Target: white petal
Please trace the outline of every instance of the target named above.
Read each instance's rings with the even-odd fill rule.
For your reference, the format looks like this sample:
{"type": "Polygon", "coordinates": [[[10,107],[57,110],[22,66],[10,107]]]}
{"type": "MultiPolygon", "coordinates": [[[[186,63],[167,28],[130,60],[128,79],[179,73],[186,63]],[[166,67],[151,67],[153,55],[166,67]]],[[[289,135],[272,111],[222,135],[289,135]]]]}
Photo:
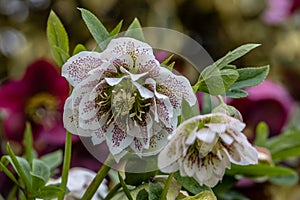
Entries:
{"type": "Polygon", "coordinates": [[[206,124],[207,128],[208,126],[210,130],[214,132],[219,133],[219,134],[225,132],[227,126],[226,124],[216,123],[210,123],[206,124]]]}
{"type": "Polygon", "coordinates": [[[154,96],[153,92],[152,92],[148,89],[139,84],[139,83],[132,81],[132,84],[137,88],[139,92],[142,97],[148,99],[148,98],[152,98],[154,96]]]}
{"type": "Polygon", "coordinates": [[[231,143],[235,140],[233,138],[226,133],[222,133],[219,135],[223,142],[228,145],[233,144],[231,143]]]}
{"type": "Polygon", "coordinates": [[[213,131],[207,128],[204,128],[200,129],[197,133],[197,138],[202,141],[206,143],[212,143],[216,137],[216,133],[213,131]]]}
{"type": "Polygon", "coordinates": [[[109,86],[114,86],[118,84],[125,78],[127,77],[125,76],[124,76],[120,78],[104,78],[107,84],[111,85],[109,86]]]}
{"type": "Polygon", "coordinates": [[[187,176],[192,177],[193,177],[195,172],[196,172],[196,166],[199,158],[195,157],[199,155],[193,155],[193,153],[186,155],[181,162],[182,162],[182,164],[181,169],[182,167],[187,176]]]}
{"type": "Polygon", "coordinates": [[[97,115],[99,108],[100,107],[96,105],[95,101],[92,100],[92,101],[89,100],[90,96],[90,94],[88,93],[86,94],[84,94],[80,102],[79,107],[79,117],[82,119],[87,120],[95,117],[95,115],[97,115]]]}
{"type": "Polygon", "coordinates": [[[133,74],[126,70],[125,68],[121,67],[121,71],[124,73],[128,74],[130,77],[132,81],[136,81],[148,74],[148,72],[141,73],[137,74],[133,74]]]}
{"type": "Polygon", "coordinates": [[[114,124],[107,130],[106,141],[110,151],[113,155],[117,154],[124,150],[132,143],[133,139],[133,137],[129,135],[125,132],[125,127],[120,127],[116,124],[114,124]]]}
{"type": "Polygon", "coordinates": [[[136,67],[138,72],[141,73],[145,72],[149,73],[150,77],[154,77],[158,75],[161,67],[160,66],[159,62],[157,61],[153,55],[142,55],[138,57],[136,61],[136,67]]]}
{"type": "Polygon", "coordinates": [[[72,86],[75,86],[87,77],[90,70],[100,67],[103,63],[103,62],[100,58],[101,54],[96,52],[92,52],[84,51],[73,56],[69,59],[67,61],[63,66],[62,69],[62,76],[64,76],[72,86]]]}
{"type": "Polygon", "coordinates": [[[197,131],[196,133],[197,128],[197,126],[190,134],[189,132],[189,136],[188,134],[186,141],[185,140],[185,144],[190,145],[194,143],[197,136],[197,131]]]}

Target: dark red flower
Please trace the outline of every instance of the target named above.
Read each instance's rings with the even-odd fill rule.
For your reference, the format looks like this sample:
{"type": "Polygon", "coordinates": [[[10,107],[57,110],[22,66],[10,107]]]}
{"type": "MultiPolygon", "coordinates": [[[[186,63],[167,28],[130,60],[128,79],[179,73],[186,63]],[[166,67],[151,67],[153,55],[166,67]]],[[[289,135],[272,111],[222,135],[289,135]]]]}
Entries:
{"type": "Polygon", "coordinates": [[[3,121],[4,135],[8,140],[21,141],[23,137],[26,121],[30,122],[32,127],[36,150],[41,150],[45,148],[46,144],[57,146],[63,144],[65,140],[65,133],[66,131],[63,126],[62,115],[64,103],[69,93],[69,86],[67,82],[60,74],[57,68],[45,60],[39,60],[29,65],[22,79],[18,80],[9,80],[0,87],[0,108],[3,113],[4,118],[3,121]]]}
{"type": "Polygon", "coordinates": [[[248,97],[239,99],[234,99],[228,102],[240,111],[247,126],[247,131],[249,139],[253,139],[256,125],[261,121],[265,121],[268,125],[270,130],[270,137],[280,133],[287,122],[293,110],[294,106],[294,101],[290,95],[284,87],[273,82],[269,81],[264,81],[263,83],[257,86],[246,89],[249,94],[248,97]]]}

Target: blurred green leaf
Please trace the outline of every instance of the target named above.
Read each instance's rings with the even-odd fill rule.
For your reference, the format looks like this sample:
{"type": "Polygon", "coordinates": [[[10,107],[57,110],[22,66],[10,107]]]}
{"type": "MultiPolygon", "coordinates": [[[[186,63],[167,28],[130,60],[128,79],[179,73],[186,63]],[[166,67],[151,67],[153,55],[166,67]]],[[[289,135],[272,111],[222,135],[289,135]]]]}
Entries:
{"type": "Polygon", "coordinates": [[[230,63],[234,61],[243,56],[255,48],[261,45],[259,44],[246,44],[237,48],[232,51],[228,52],[225,56],[216,61],[212,66],[216,66],[219,69],[221,69],[228,65],[230,63]]]}
{"type": "Polygon", "coordinates": [[[121,20],[114,29],[110,32],[110,36],[113,37],[117,36],[119,33],[122,27],[123,21],[124,20],[121,20]]]}
{"type": "Polygon", "coordinates": [[[10,171],[9,170],[1,161],[0,163],[0,171],[3,171],[7,177],[9,177],[17,186],[21,188],[21,187],[18,181],[15,177],[13,173],[10,171]]]}
{"type": "Polygon", "coordinates": [[[43,156],[40,158],[50,169],[54,169],[59,166],[62,162],[63,158],[63,154],[62,150],[58,150],[53,152],[52,152],[43,156]]]}
{"type": "Polygon", "coordinates": [[[30,170],[30,166],[27,160],[21,157],[17,157],[12,150],[9,144],[7,144],[7,150],[9,154],[9,156],[3,156],[1,160],[2,163],[3,161],[3,159],[7,159],[12,165],[15,170],[20,177],[24,183],[26,187],[30,192],[31,190],[31,181],[30,170]]]}
{"type": "Polygon", "coordinates": [[[226,97],[231,98],[243,98],[248,96],[248,93],[245,91],[241,89],[231,89],[229,88],[226,92],[226,97]]]}
{"type": "Polygon", "coordinates": [[[46,182],[45,181],[42,177],[35,175],[31,173],[32,185],[32,189],[33,193],[38,192],[38,191],[41,187],[45,186],[46,182]]]}
{"type": "Polygon", "coordinates": [[[295,146],[297,147],[287,148],[282,150],[274,153],[272,155],[272,160],[275,161],[280,161],[300,156],[300,146],[295,146]]]}
{"type": "Polygon", "coordinates": [[[142,27],[138,19],[136,18],[135,18],[128,28],[127,31],[126,31],[124,36],[129,37],[131,37],[141,41],[145,41],[144,35],[143,32],[142,27]]]}
{"type": "Polygon", "coordinates": [[[4,198],[0,193],[0,200],[4,200],[4,198]]]}
{"type": "Polygon", "coordinates": [[[25,157],[28,162],[31,163],[33,158],[33,142],[31,126],[29,122],[27,122],[26,125],[26,127],[24,135],[23,144],[25,148],[25,157]]]}
{"type": "Polygon", "coordinates": [[[160,196],[161,196],[163,190],[162,186],[158,183],[152,182],[154,183],[149,183],[149,200],[160,200],[160,196]]]}
{"type": "Polygon", "coordinates": [[[230,88],[233,89],[240,89],[248,87],[255,86],[259,84],[264,81],[267,76],[269,72],[269,65],[266,65],[268,66],[245,68],[237,69],[238,73],[239,73],[239,77],[236,81],[230,88]]]}
{"type": "Polygon", "coordinates": [[[256,130],[256,135],[255,139],[254,144],[261,147],[265,147],[266,146],[267,138],[268,140],[269,130],[268,126],[265,122],[261,122],[257,125],[256,130]]]}
{"type": "Polygon", "coordinates": [[[220,195],[218,195],[218,200],[250,200],[250,199],[246,197],[242,194],[236,191],[229,191],[220,195]]]}
{"type": "Polygon", "coordinates": [[[36,192],[34,196],[34,197],[44,199],[52,199],[58,197],[63,191],[62,189],[57,186],[51,185],[47,185],[49,186],[44,186],[39,189],[40,190],[36,192]]]}
{"type": "Polygon", "coordinates": [[[217,199],[213,192],[209,190],[205,190],[196,195],[191,197],[187,197],[183,199],[185,200],[217,200],[217,199]]]}
{"type": "Polygon", "coordinates": [[[50,176],[50,169],[47,165],[47,164],[42,161],[43,160],[33,159],[32,166],[32,174],[41,178],[46,182],[49,180],[50,176]]]}
{"type": "Polygon", "coordinates": [[[265,164],[249,165],[243,166],[232,164],[230,170],[229,168],[226,172],[226,174],[231,175],[242,175],[251,177],[268,176],[268,177],[281,176],[291,175],[291,174],[295,173],[292,169],[285,167],[277,166],[273,166],[265,164]]]}
{"type": "Polygon", "coordinates": [[[274,154],[287,149],[293,148],[300,147],[300,131],[287,131],[275,137],[270,138],[267,142],[266,145],[266,146],[270,151],[273,157],[274,154]]]}
{"type": "Polygon", "coordinates": [[[186,177],[188,176],[183,177],[181,176],[179,171],[178,170],[175,174],[174,172],[174,177],[182,186],[183,187],[188,191],[195,195],[196,194],[198,194],[203,191],[208,190],[209,190],[209,187],[205,186],[200,186],[198,182],[191,177],[186,177]]]}
{"type": "Polygon", "coordinates": [[[66,62],[66,61],[69,57],[69,41],[68,36],[63,25],[60,20],[53,11],[51,11],[47,22],[47,36],[50,47],[51,52],[54,59],[60,67],[61,66],[66,62]],[[60,49],[59,51],[57,50],[60,49]]]}
{"type": "Polygon", "coordinates": [[[81,12],[82,17],[90,32],[100,48],[101,52],[102,51],[105,49],[111,38],[109,33],[105,27],[102,23],[94,14],[87,10],[82,8],[78,8],[81,12]]]}
{"type": "Polygon", "coordinates": [[[81,44],[77,44],[74,49],[73,52],[72,56],[73,55],[75,55],[79,53],[79,52],[86,51],[86,50],[85,46],[81,44]]]}
{"type": "Polygon", "coordinates": [[[295,173],[285,176],[283,176],[271,177],[269,180],[271,183],[282,186],[292,186],[297,184],[299,180],[299,177],[297,173],[295,171],[295,173]]]}
{"type": "Polygon", "coordinates": [[[144,189],[143,189],[139,191],[137,195],[136,199],[141,200],[149,200],[149,193],[144,189]]]}

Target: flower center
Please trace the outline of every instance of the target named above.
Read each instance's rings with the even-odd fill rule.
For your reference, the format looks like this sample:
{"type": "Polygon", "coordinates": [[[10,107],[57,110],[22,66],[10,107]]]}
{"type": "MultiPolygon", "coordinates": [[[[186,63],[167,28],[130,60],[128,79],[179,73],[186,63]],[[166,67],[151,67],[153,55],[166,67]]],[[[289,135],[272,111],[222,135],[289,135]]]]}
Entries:
{"type": "Polygon", "coordinates": [[[117,92],[113,90],[114,96],[113,94],[112,102],[112,106],[114,110],[116,116],[121,116],[121,117],[129,114],[130,111],[133,107],[135,100],[136,93],[133,94],[129,91],[123,90],[125,89],[121,89],[117,92]]]}
{"type": "Polygon", "coordinates": [[[52,95],[48,93],[38,93],[29,99],[27,103],[26,102],[25,112],[29,120],[37,124],[42,125],[48,128],[50,128],[54,126],[57,118],[58,116],[58,111],[57,111],[59,104],[57,98],[52,95]]]}

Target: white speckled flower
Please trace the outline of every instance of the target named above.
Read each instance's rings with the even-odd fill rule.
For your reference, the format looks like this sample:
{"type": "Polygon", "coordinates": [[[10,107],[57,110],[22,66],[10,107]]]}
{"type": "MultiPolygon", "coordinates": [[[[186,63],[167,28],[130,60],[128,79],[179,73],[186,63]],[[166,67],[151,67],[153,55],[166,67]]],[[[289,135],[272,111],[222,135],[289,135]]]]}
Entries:
{"type": "Polygon", "coordinates": [[[214,113],[212,114],[203,115],[196,116],[185,121],[180,125],[170,137],[170,141],[166,147],[162,150],[158,156],[158,166],[161,171],[169,173],[177,171],[179,168],[181,176],[186,176],[193,177],[201,185],[206,185],[213,188],[224,175],[226,168],[230,168],[231,164],[232,163],[240,165],[257,164],[258,160],[258,154],[256,150],[248,141],[245,135],[241,132],[244,128],[245,124],[234,118],[221,113],[214,113]]]}
{"type": "Polygon", "coordinates": [[[177,119],[181,110],[181,104],[183,97],[191,105],[196,104],[196,98],[189,82],[185,77],[175,75],[167,69],[160,66],[160,64],[155,58],[151,47],[146,43],[127,37],[120,37],[122,38],[112,39],[105,50],[101,53],[84,51],[70,58],[64,65],[62,69],[62,74],[74,88],[71,96],[67,99],[64,110],[64,124],[66,129],[72,133],[81,136],[91,137],[93,144],[99,144],[106,141],[110,151],[116,158],[122,157],[125,149],[141,156],[156,155],[167,143],[167,136],[177,127],[177,119]]]}

